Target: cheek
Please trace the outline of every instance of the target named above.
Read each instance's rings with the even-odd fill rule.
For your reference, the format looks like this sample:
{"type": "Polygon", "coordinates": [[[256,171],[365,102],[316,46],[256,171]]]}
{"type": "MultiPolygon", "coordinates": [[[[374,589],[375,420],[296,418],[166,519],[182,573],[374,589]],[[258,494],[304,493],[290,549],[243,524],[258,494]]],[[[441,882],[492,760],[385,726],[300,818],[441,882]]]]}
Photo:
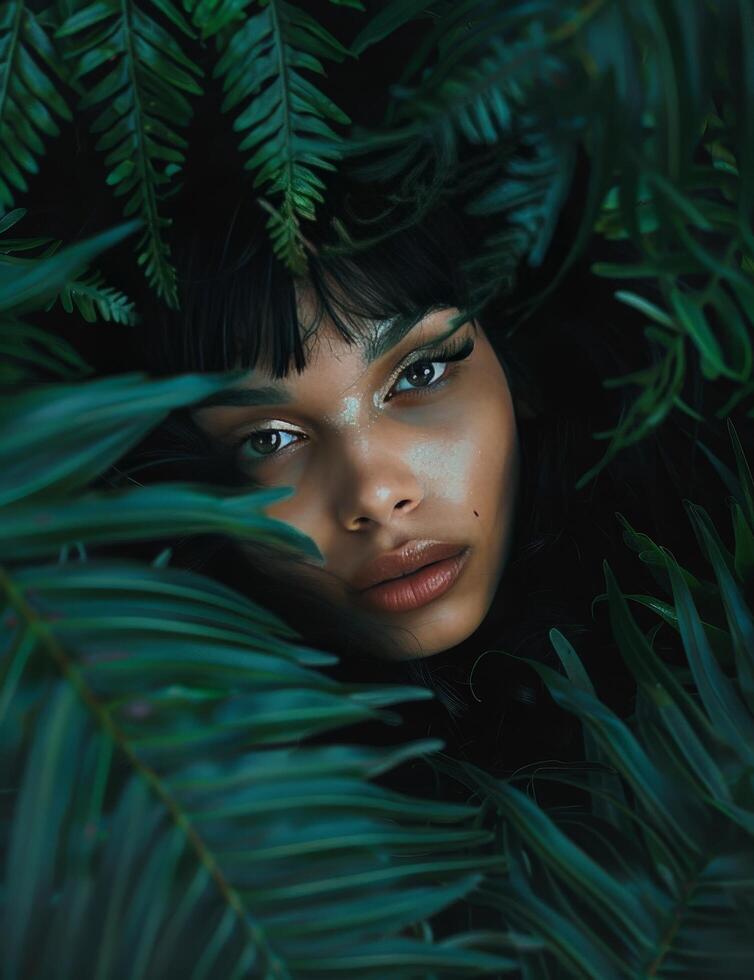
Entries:
{"type": "Polygon", "coordinates": [[[493,383],[480,390],[478,398],[468,402],[443,428],[442,434],[435,432],[432,438],[415,443],[406,453],[406,459],[423,486],[436,499],[467,509],[469,503],[479,512],[487,525],[495,519],[515,488],[517,470],[518,448],[513,408],[506,384],[493,383]]]}
{"type": "Polygon", "coordinates": [[[447,434],[443,438],[434,439],[414,445],[407,454],[408,462],[422,486],[434,496],[452,504],[463,505],[470,497],[478,480],[483,463],[483,449],[472,434],[462,431],[447,434]]]}
{"type": "MultiPolygon", "coordinates": [[[[310,535],[316,530],[318,522],[318,501],[316,496],[303,492],[299,486],[290,498],[265,506],[264,513],[268,516],[287,523],[310,535]]],[[[286,486],[282,482],[279,486],[286,486]]]]}

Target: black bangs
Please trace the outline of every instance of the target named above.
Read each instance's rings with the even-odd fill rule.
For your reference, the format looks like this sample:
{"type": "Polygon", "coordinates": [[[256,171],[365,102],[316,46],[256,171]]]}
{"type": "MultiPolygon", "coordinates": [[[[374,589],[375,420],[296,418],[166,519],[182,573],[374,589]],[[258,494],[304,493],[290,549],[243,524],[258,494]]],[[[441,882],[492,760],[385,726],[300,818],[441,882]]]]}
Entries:
{"type": "Polygon", "coordinates": [[[307,274],[297,280],[272,251],[264,224],[267,215],[254,205],[241,205],[223,230],[197,222],[175,239],[183,243],[175,255],[180,305],[177,311],[161,308],[146,318],[149,367],[159,373],[263,367],[274,377],[284,377],[294,367],[299,372],[305,370],[308,344],[326,318],[348,343],[369,331],[374,322],[397,319],[411,326],[434,308],[465,307],[469,294],[462,270],[469,245],[452,209],[441,209],[414,224],[384,238],[372,222],[364,230],[347,225],[351,239],[370,238],[371,243],[360,247],[345,246],[335,237],[334,220],[345,227],[344,212],[323,214],[312,232],[304,228],[310,248],[307,274]]]}

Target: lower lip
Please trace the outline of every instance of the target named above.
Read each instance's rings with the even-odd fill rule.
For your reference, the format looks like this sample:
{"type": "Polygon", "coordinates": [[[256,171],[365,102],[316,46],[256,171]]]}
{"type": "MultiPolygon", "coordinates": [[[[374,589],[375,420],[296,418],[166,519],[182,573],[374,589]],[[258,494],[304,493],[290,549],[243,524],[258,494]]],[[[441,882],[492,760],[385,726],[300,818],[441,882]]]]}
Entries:
{"type": "Polygon", "coordinates": [[[445,593],[453,586],[466,562],[470,550],[466,549],[456,555],[425,566],[410,575],[378,584],[369,588],[360,594],[363,600],[370,608],[390,612],[400,612],[421,607],[436,599],[445,593]]]}

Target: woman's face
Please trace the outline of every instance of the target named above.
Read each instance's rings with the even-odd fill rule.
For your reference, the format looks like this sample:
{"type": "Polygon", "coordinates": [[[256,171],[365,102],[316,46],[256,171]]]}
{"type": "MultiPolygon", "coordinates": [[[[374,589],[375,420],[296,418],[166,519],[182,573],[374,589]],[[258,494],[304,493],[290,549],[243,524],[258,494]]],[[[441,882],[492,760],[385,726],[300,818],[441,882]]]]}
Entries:
{"type": "Polygon", "coordinates": [[[356,344],[349,344],[326,317],[315,335],[304,372],[291,372],[282,382],[256,367],[227,395],[226,402],[196,411],[197,422],[217,443],[236,446],[239,462],[257,485],[294,487],[293,495],[268,507],[265,512],[311,536],[323,555],[325,574],[315,565],[311,571],[337,600],[389,628],[403,657],[425,657],[457,645],[475,631],[487,613],[500,579],[510,544],[519,467],[518,443],[513,404],[505,373],[481,326],[468,321],[450,335],[455,308],[432,312],[406,333],[392,322],[376,323],[356,344]],[[386,552],[399,553],[399,560],[374,564],[386,552]],[[363,588],[374,577],[384,582],[363,588]]]}

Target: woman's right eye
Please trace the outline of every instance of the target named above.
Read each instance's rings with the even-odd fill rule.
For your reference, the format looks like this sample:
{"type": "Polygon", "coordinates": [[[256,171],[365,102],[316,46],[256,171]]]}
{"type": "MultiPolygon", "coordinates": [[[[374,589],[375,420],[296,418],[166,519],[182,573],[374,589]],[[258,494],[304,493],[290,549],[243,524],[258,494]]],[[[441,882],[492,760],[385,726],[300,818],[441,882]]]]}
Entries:
{"type": "Polygon", "coordinates": [[[257,430],[244,437],[239,446],[239,456],[242,461],[256,461],[273,456],[293,443],[293,439],[287,443],[282,442],[282,437],[287,436],[294,437],[300,434],[288,430],[270,428],[257,430]]]}

